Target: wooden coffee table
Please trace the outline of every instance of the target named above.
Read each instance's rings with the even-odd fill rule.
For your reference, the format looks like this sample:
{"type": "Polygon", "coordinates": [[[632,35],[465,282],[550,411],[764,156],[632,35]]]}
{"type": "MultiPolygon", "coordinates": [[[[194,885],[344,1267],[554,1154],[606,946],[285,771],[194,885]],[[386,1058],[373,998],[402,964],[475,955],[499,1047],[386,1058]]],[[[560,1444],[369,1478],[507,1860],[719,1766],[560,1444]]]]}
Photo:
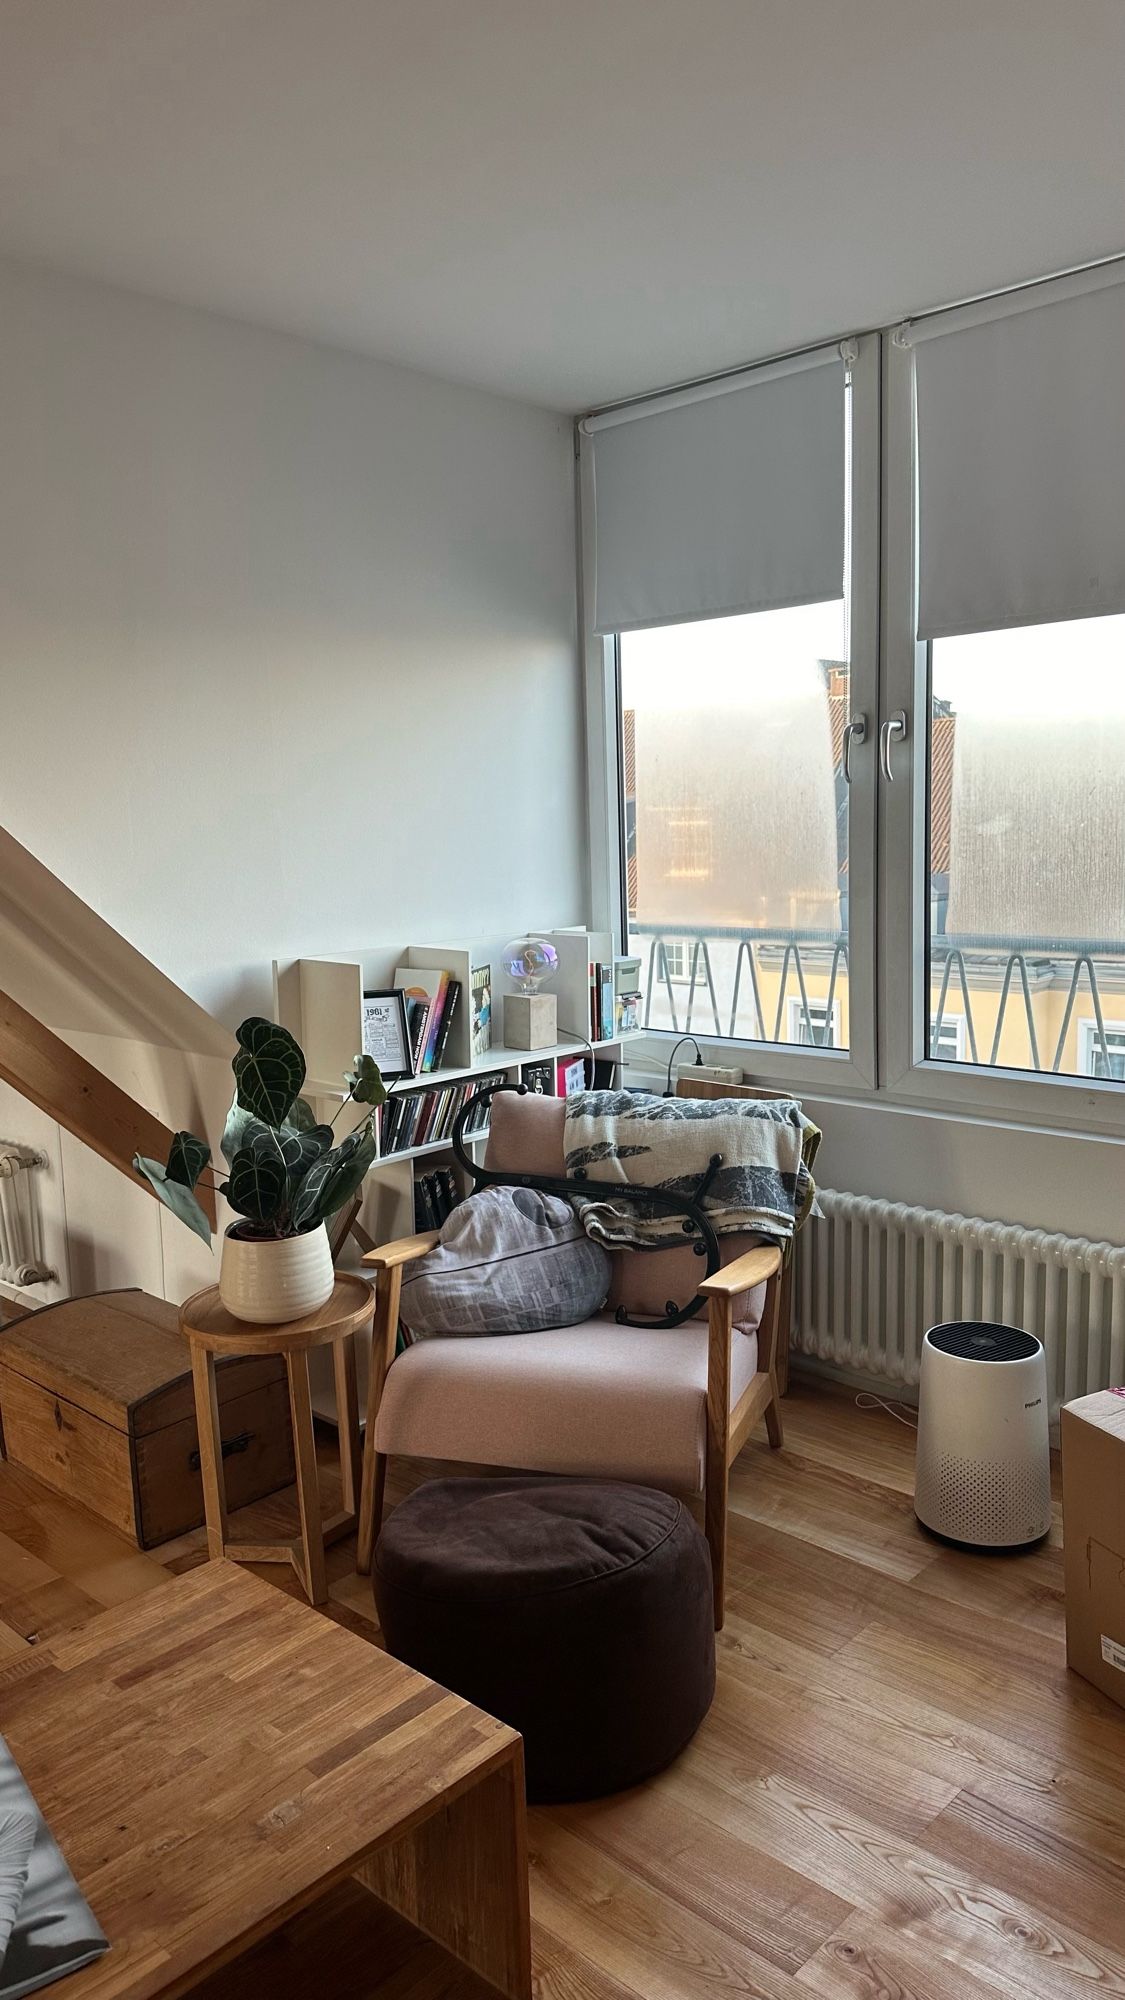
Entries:
{"type": "MultiPolygon", "coordinates": [[[[112,1947],[101,1960],[48,1989],[61,2000],[171,2000],[260,1940],[350,1875],[513,2000],[529,2000],[531,1983],[522,1742],[515,1732],[279,1591],[225,1562],[213,1562],[0,1667],[0,1728],[112,1947]]],[[[332,1991],[330,1960],[320,1991],[332,1991]]]]}

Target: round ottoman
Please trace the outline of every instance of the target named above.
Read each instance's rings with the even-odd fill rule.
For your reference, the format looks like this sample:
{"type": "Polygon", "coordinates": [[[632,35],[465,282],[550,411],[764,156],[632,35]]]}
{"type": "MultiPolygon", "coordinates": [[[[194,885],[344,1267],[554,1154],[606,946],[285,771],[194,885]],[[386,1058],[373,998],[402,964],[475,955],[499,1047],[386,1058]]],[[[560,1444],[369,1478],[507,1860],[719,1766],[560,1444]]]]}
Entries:
{"type": "Polygon", "coordinates": [[[418,1489],[391,1513],[376,1545],[373,1568],[375,1598],[386,1644],[393,1655],[517,1729],[524,1738],[528,1797],[543,1802],[590,1798],[628,1787],[664,1768],[690,1740],[713,1700],[715,1673],[712,1584],[709,1548],[683,1503],[661,1492],[633,1485],[527,1476],[437,1480],[418,1489]]]}

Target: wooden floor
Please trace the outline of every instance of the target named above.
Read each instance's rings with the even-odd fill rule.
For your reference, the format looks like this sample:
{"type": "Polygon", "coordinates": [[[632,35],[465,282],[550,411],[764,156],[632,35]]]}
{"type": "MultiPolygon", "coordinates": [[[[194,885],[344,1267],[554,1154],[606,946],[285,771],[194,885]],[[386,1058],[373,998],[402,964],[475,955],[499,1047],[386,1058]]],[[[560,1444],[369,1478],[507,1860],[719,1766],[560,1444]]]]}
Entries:
{"type": "MultiPolygon", "coordinates": [[[[535,1965],[539,2000],[726,2000],[737,1994],[781,2000],[972,2000],[1125,1994],[1125,1713],[1065,1669],[1058,1525],[1047,1547],[1024,1558],[979,1558],[948,1550],[923,1535],[912,1518],[912,1433],[883,1412],[860,1412],[845,1392],[797,1386],[785,1404],[786,1447],[778,1456],[751,1444],[733,1472],[729,1610],[714,1708],[688,1752],[661,1778],[618,1799],[530,1813],[535,1965]]],[[[146,1558],[8,1466],[0,1468],[0,1655],[80,1620],[204,1558],[200,1535],[146,1558]]],[[[367,1900],[343,1890],[207,1987],[208,2000],[323,1993],[344,2000],[484,2000],[485,1989],[389,1915],[373,1928],[367,1900]]],[[[330,1553],[331,1616],[375,1639],[368,1582],[354,1577],[347,1544],[330,1553]]],[[[247,1512],[256,1536],[296,1520],[285,1497],[247,1512]]]]}

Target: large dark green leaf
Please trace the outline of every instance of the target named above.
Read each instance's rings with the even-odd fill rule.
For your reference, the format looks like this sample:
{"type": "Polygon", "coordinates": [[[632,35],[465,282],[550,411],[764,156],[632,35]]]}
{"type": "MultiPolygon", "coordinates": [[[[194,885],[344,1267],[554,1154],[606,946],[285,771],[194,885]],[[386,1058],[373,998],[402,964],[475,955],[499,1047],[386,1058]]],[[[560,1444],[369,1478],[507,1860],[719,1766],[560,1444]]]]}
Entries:
{"type": "Polygon", "coordinates": [[[377,1141],[369,1122],[365,1123],[312,1166],[298,1190],[293,1209],[293,1223],[296,1230],[308,1229],[330,1218],[359,1188],[376,1156],[377,1141]]]}
{"type": "Polygon", "coordinates": [[[332,1146],[333,1134],[329,1126],[314,1126],[309,1130],[297,1131],[287,1124],[280,1128],[274,1128],[253,1120],[247,1130],[245,1145],[256,1157],[277,1162],[286,1174],[291,1192],[303,1179],[313,1164],[332,1146]]]}
{"type": "Polygon", "coordinates": [[[387,1093],[379,1068],[373,1057],[366,1053],[354,1057],[354,1069],[344,1076],[351,1096],[356,1103],[377,1107],[386,1101],[387,1093]]]}
{"type": "Polygon", "coordinates": [[[229,1167],[232,1163],[235,1156],[245,1143],[247,1130],[255,1121],[252,1113],[243,1107],[236,1096],[229,1110],[220,1144],[222,1153],[229,1167]]]}
{"type": "Polygon", "coordinates": [[[231,1205],[238,1213],[251,1220],[262,1223],[272,1222],[278,1214],[287,1193],[287,1175],[283,1164],[278,1160],[263,1157],[247,1147],[235,1155],[229,1177],[222,1190],[231,1205]]]}
{"type": "Polygon", "coordinates": [[[190,1190],[194,1188],[203,1170],[209,1165],[211,1156],[209,1146],[189,1132],[181,1131],[173,1135],[166,1170],[167,1181],[179,1184],[190,1190]]]}
{"type": "Polygon", "coordinates": [[[311,1105],[302,1097],[298,1097],[288,1111],[286,1119],[287,1124],[300,1131],[313,1129],[318,1123],[316,1115],[311,1105]]]}
{"type": "Polygon", "coordinates": [[[134,1168],[148,1183],[156,1195],[173,1214],[210,1246],[211,1230],[208,1218],[191,1189],[180,1182],[169,1179],[165,1167],[159,1162],[136,1154],[133,1161],[134,1168]]]}
{"type": "Polygon", "coordinates": [[[281,1126],[300,1092],[306,1073],[304,1056],[298,1044],[287,1030],[261,1017],[250,1017],[236,1030],[239,1049],[232,1064],[236,1081],[238,1105],[271,1126],[281,1126]]]}

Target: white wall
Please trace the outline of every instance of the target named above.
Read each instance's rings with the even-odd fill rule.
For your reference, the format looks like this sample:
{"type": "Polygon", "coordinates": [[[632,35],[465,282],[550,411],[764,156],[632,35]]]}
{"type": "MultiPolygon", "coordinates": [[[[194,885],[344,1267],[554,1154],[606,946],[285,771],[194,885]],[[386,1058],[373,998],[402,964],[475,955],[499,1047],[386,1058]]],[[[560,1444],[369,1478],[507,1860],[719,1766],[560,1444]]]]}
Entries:
{"type": "Polygon", "coordinates": [[[101,286],[0,263],[0,645],[1,823],[169,975],[229,1024],[270,1005],[269,960],[389,941],[504,933],[585,918],[582,729],[576,655],[571,424],[547,412],[318,345],[101,286]]]}

